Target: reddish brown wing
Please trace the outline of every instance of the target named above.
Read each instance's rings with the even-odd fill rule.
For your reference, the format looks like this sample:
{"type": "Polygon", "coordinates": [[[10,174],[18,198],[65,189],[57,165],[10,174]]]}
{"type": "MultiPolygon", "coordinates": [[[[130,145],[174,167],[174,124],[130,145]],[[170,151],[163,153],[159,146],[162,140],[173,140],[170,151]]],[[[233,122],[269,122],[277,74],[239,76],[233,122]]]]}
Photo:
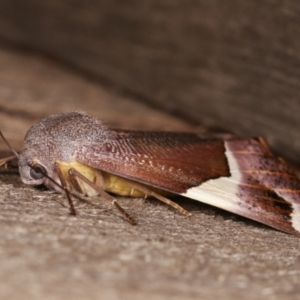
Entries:
{"type": "Polygon", "coordinates": [[[117,131],[119,135],[115,139],[104,142],[83,144],[79,144],[76,153],[76,159],[93,167],[114,174],[143,183],[154,186],[174,192],[181,193],[185,192],[189,188],[198,185],[207,180],[230,175],[227,160],[225,154],[224,142],[221,140],[201,140],[196,134],[188,133],[148,132],[124,131],[117,131]]]}

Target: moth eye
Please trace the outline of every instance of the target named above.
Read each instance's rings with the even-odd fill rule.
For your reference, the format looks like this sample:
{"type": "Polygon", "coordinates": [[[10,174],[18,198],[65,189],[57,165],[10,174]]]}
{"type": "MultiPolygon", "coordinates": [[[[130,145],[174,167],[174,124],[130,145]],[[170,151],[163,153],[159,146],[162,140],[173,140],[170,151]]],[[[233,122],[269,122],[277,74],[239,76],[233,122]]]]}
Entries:
{"type": "Polygon", "coordinates": [[[41,179],[46,176],[44,175],[48,173],[47,172],[45,168],[44,166],[43,168],[43,166],[39,164],[36,164],[30,167],[30,174],[31,178],[36,180],[41,179]]]}

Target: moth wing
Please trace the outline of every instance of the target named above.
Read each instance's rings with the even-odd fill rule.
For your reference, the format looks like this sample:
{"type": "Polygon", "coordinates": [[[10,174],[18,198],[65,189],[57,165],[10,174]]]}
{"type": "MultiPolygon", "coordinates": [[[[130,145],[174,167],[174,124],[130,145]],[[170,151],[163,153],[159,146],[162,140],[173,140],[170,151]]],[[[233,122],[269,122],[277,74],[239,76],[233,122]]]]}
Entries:
{"type": "Polygon", "coordinates": [[[237,214],[257,221],[270,226],[289,233],[300,236],[300,183],[299,179],[283,160],[276,157],[272,154],[263,141],[254,139],[247,140],[231,140],[225,142],[226,148],[226,153],[231,173],[229,177],[222,177],[216,180],[209,180],[199,186],[190,189],[182,195],[184,196],[207,203],[237,214]]]}
{"type": "Polygon", "coordinates": [[[117,138],[105,142],[81,144],[77,146],[76,159],[95,168],[117,175],[176,193],[181,193],[192,187],[212,178],[218,178],[229,174],[228,164],[224,153],[225,150],[223,141],[214,139],[210,140],[202,140],[196,134],[188,133],[143,132],[127,131],[119,131],[117,138]]]}
{"type": "Polygon", "coordinates": [[[175,133],[119,132],[119,138],[99,143],[91,143],[79,146],[75,155],[78,160],[91,166],[116,175],[173,192],[226,210],[260,222],[283,231],[298,235],[300,231],[300,181],[282,160],[275,157],[261,140],[253,139],[204,140],[193,134],[175,133]]]}

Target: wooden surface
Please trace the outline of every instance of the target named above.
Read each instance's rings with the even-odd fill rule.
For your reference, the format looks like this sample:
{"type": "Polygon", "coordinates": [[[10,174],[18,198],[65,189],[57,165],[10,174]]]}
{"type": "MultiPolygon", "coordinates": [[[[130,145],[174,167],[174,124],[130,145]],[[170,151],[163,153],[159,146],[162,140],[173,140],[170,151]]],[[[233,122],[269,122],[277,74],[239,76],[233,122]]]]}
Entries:
{"type": "Polygon", "coordinates": [[[128,92],[157,107],[173,112],[194,122],[224,129],[243,135],[264,135],[277,152],[298,164],[300,147],[299,130],[300,121],[298,114],[300,108],[299,95],[299,80],[300,42],[298,38],[300,27],[299,15],[300,5],[298,0],[285,0],[278,2],[268,0],[256,1],[181,1],[139,0],[123,1],[119,0],[103,1],[70,1],[65,0],[47,1],[29,0],[25,2],[20,0],[1,0],[0,5],[0,36],[4,42],[10,41],[51,55],[74,67],[128,92]]]}
{"type": "MultiPolygon", "coordinates": [[[[227,300],[244,299],[299,299],[299,287],[300,257],[299,251],[300,239],[277,231],[200,203],[178,199],[179,203],[192,212],[193,216],[189,218],[182,216],[155,200],[131,199],[119,199],[140,223],[134,227],[125,222],[111,206],[96,199],[101,204],[97,207],[79,202],[75,203],[80,216],[70,217],[64,197],[46,190],[34,188],[21,183],[16,167],[8,170],[0,170],[0,299],[99,299],[104,300],[133,299],[202,299],[206,300],[221,299],[227,300]]],[[[8,52],[1,49],[0,54],[0,127],[8,138],[17,148],[29,126],[48,113],[78,109],[84,110],[103,117],[109,124],[129,128],[148,128],[181,130],[190,129],[191,125],[138,103],[134,98],[124,97],[41,57],[8,52]]],[[[1,142],[1,151],[6,148],[1,142]]]]}
{"type": "MultiPolygon", "coordinates": [[[[169,130],[185,131],[194,128],[188,123],[166,115],[156,110],[150,108],[121,94],[114,94],[107,90],[98,86],[97,83],[68,72],[62,67],[50,60],[46,60],[38,56],[22,55],[7,51],[2,50],[0,60],[0,82],[2,86],[0,93],[0,121],[1,129],[13,145],[18,151],[22,145],[23,138],[30,126],[49,114],[60,112],[78,110],[83,110],[101,118],[109,126],[114,127],[118,127],[122,126],[129,129],[137,129],[159,130],[162,128],[169,130]]],[[[6,146],[2,143],[0,146],[0,150],[6,150],[6,146]]]]}

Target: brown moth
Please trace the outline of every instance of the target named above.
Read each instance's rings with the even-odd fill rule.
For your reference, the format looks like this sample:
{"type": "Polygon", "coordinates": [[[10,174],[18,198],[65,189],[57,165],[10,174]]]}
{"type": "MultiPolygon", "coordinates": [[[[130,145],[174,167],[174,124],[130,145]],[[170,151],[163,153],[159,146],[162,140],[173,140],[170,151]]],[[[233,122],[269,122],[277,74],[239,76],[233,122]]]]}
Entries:
{"type": "Polygon", "coordinates": [[[180,195],[218,207],[265,224],[291,234],[300,236],[300,182],[298,178],[282,159],[278,158],[272,154],[265,141],[261,138],[242,139],[238,138],[209,138],[193,133],[149,132],[109,129],[98,119],[81,112],[72,112],[49,116],[30,128],[25,137],[23,150],[17,155],[19,159],[19,171],[24,184],[37,185],[43,184],[49,188],[61,192],[66,192],[71,206],[71,213],[76,214],[69,193],[79,193],[89,195],[100,194],[113,203],[120,210],[130,223],[135,224],[134,220],[109,193],[125,196],[145,197],[152,196],[170,205],[186,216],[192,215],[168,198],[173,194],[180,195]]]}

